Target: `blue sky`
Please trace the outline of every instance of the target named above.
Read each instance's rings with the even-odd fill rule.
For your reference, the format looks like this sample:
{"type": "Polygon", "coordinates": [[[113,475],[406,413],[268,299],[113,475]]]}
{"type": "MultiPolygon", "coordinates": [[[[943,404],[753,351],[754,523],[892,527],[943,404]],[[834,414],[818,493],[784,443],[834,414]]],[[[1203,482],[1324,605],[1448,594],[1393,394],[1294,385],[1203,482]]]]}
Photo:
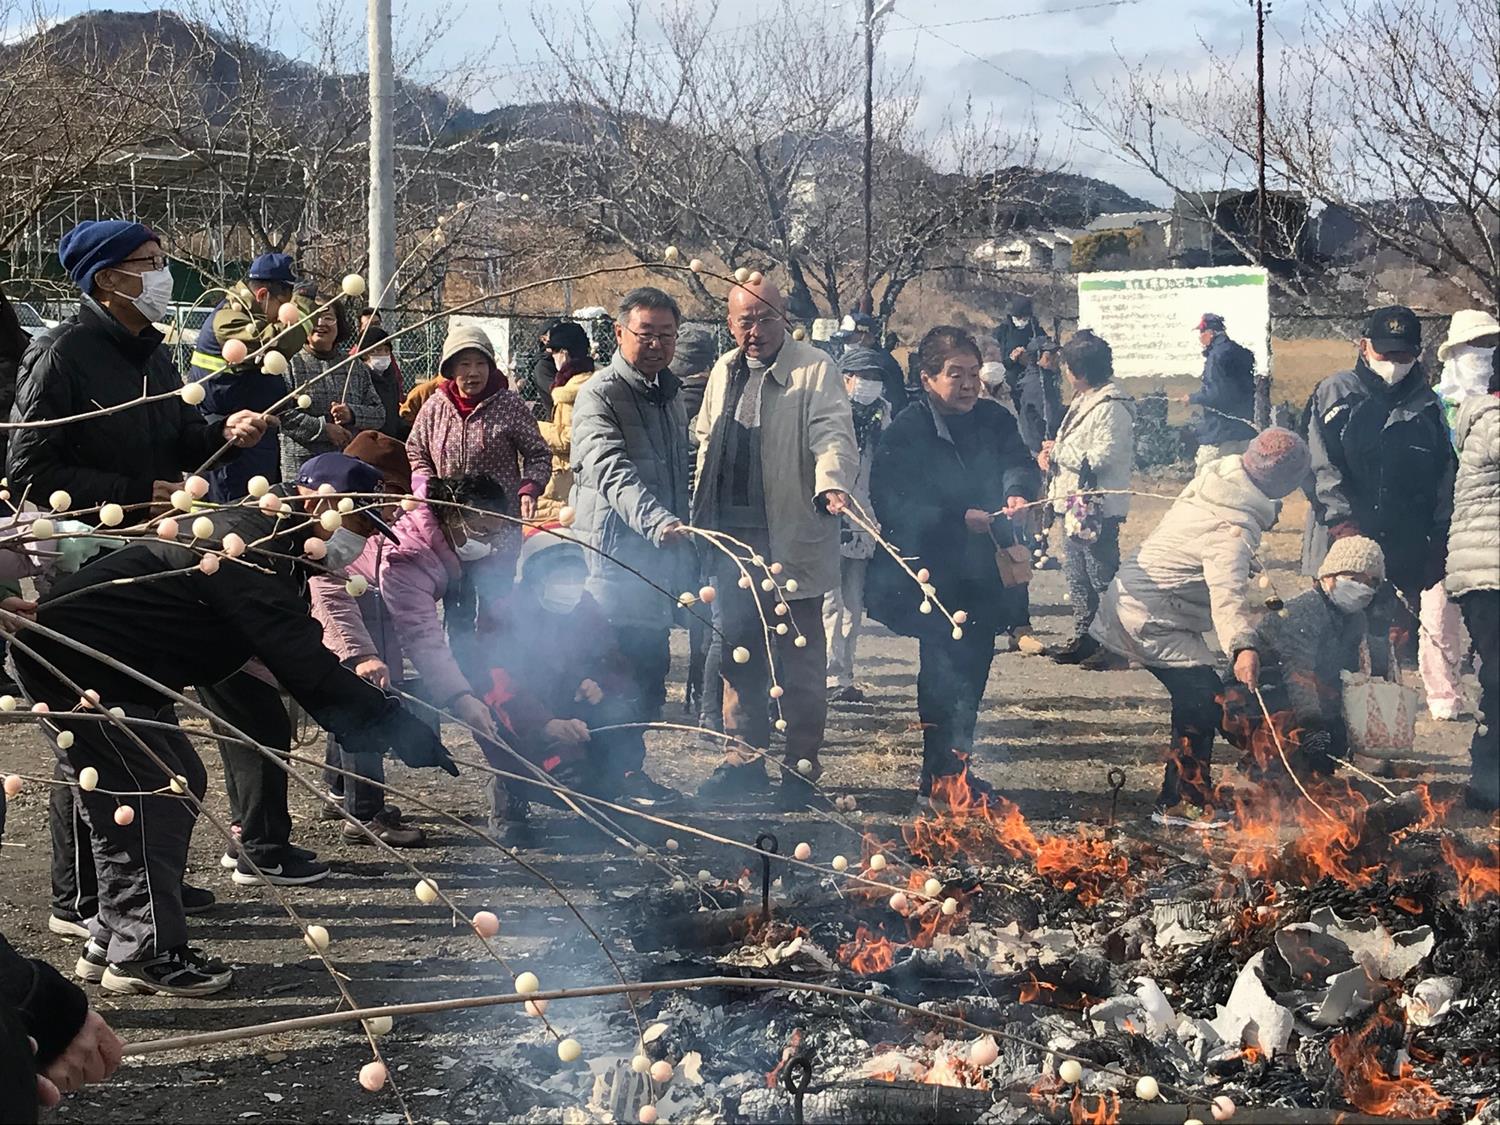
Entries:
{"type": "MultiPolygon", "coordinates": [[[[885,18],[881,53],[894,66],[912,65],[922,81],[922,114],[935,121],[951,106],[972,97],[975,107],[1021,123],[1036,117],[1044,147],[1053,153],[1053,163],[1108,180],[1137,195],[1162,202],[1164,198],[1156,182],[1110,152],[1102,152],[1068,128],[1069,114],[1061,101],[1070,82],[1082,92],[1120,72],[1120,58],[1167,70],[1191,70],[1202,62],[1204,40],[1223,52],[1248,54],[1253,46],[1253,13],[1246,0],[898,0],[885,18]]],[[[545,47],[533,24],[533,0],[394,0],[399,28],[431,30],[434,10],[444,5],[454,22],[434,45],[428,70],[483,50],[485,70],[493,72],[476,104],[481,110],[524,97],[528,75],[548,62],[545,47]]],[[[577,0],[536,1],[563,19],[589,17],[602,29],[618,26],[625,6],[613,0],[582,3],[577,0]]],[[[1278,0],[1271,21],[1271,46],[1280,34],[1294,35],[1306,0],[1278,0]]],[[[763,0],[763,7],[720,5],[714,27],[740,27],[775,10],[763,0]]],[[[810,10],[831,9],[835,18],[847,18],[852,32],[862,13],[862,0],[797,0],[810,10]]],[[[116,0],[98,4],[63,0],[54,9],[63,18],[91,8],[150,9],[162,3],[116,0]]],[[[288,21],[277,48],[296,57],[307,51],[296,21],[311,18],[310,5],[288,21]]],[[[339,5],[352,27],[363,18],[364,5],[356,0],[324,0],[339,5]]],[[[648,16],[658,4],[674,0],[646,0],[648,16]]]]}

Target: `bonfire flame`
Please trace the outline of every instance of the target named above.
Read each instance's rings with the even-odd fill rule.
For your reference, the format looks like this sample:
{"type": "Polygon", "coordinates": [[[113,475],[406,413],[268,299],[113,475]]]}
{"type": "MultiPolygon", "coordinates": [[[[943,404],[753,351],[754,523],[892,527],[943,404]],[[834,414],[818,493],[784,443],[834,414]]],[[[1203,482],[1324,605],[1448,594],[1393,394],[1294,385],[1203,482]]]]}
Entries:
{"type": "Polygon", "coordinates": [[[1414,1076],[1410,1063],[1402,1059],[1393,1068],[1385,1062],[1388,1056],[1394,1063],[1405,1038],[1405,1023],[1398,1007],[1394,1019],[1383,1004],[1359,1031],[1344,1031],[1331,1042],[1330,1050],[1336,1066],[1344,1078],[1344,1098],[1359,1110],[1374,1115],[1429,1119],[1438,1115],[1451,1104],[1429,1082],[1414,1076]]]}
{"type": "Polygon", "coordinates": [[[879,973],[891,968],[895,960],[895,946],[884,934],[876,934],[863,924],[859,924],[853,941],[839,945],[837,952],[838,960],[859,974],[879,973]]]}

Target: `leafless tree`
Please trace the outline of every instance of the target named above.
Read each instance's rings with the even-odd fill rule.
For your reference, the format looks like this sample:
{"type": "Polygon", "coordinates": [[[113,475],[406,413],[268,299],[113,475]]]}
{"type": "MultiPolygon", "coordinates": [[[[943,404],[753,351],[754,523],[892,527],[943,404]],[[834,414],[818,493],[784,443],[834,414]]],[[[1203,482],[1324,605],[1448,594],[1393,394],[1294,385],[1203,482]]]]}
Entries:
{"type": "MultiPolygon", "coordinates": [[[[648,34],[643,0],[629,0],[621,34],[590,21],[537,15],[537,24],[557,66],[537,79],[534,102],[553,124],[546,157],[538,162],[532,193],[542,204],[650,262],[671,242],[734,266],[782,269],[795,313],[840,315],[864,297],[860,137],[863,65],[853,26],[789,0],[763,6],[755,23],[715,31],[716,8],[685,3],[656,10],[661,40],[648,34]]],[[[954,243],[992,196],[1003,196],[1031,177],[1035,154],[966,109],[932,132],[917,127],[918,88],[910,73],[877,76],[875,211],[870,287],[876,313],[889,315],[905,286],[954,243]]],[[[699,285],[702,299],[717,300],[699,285]]]]}
{"type": "MultiPolygon", "coordinates": [[[[1266,157],[1270,186],[1299,195],[1343,219],[1365,242],[1451,283],[1472,299],[1493,308],[1500,296],[1500,14],[1493,0],[1330,0],[1308,5],[1300,27],[1267,53],[1266,157]]],[[[1243,187],[1255,180],[1257,107],[1254,82],[1241,55],[1228,55],[1205,43],[1204,64],[1197,74],[1167,75],[1136,66],[1111,86],[1073,98],[1079,115],[1105,146],[1128,157],[1176,192],[1243,187]]],[[[1259,260],[1259,247],[1241,224],[1218,221],[1218,233],[1251,261],[1259,260]]],[[[1312,301],[1320,294],[1319,277],[1289,276],[1289,289],[1312,301]]],[[[1275,245],[1294,246],[1303,231],[1275,231],[1275,245]]]]}

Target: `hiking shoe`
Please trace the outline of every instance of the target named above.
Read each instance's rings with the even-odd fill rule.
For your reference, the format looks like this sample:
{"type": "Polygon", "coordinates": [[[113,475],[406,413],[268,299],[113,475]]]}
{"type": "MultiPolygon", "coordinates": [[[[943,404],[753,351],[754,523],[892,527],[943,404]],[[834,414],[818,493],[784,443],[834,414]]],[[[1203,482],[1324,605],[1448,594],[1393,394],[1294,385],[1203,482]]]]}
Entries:
{"type": "Polygon", "coordinates": [[[181,900],[184,913],[190,915],[204,912],[212,908],[216,903],[216,897],[211,891],[193,886],[184,882],[181,886],[181,900]]]}
{"type": "Polygon", "coordinates": [[[90,938],[90,932],[83,918],[71,915],[62,915],[54,912],[49,915],[48,926],[49,931],[60,936],[73,938],[86,939],[90,938]]]}
{"type": "Polygon", "coordinates": [[[325,821],[337,821],[342,820],[342,812],[344,801],[343,793],[335,793],[330,791],[324,794],[324,800],[319,802],[318,819],[325,821]]]}
{"type": "Polygon", "coordinates": [[[643,809],[655,809],[668,807],[681,803],[683,796],[678,790],[655,781],[642,770],[628,771],[620,780],[617,799],[624,804],[643,809]]]}
{"type": "Polygon", "coordinates": [[[1220,831],[1229,827],[1234,817],[1229,809],[1219,808],[1211,809],[1183,802],[1174,806],[1155,805],[1150,817],[1152,822],[1161,826],[1186,828],[1198,831],[1220,831]]]}
{"type": "Polygon", "coordinates": [[[856,704],[868,702],[864,692],[854,684],[842,687],[829,688],[829,702],[835,702],[856,704]]]}
{"type": "Polygon", "coordinates": [[[1100,647],[1099,643],[1087,634],[1074,637],[1067,645],[1052,653],[1051,657],[1055,663],[1066,665],[1074,665],[1079,664],[1099,651],[1100,647]]]}
{"type": "Polygon", "coordinates": [[[746,763],[722,762],[700,786],[697,795],[699,799],[720,801],[741,799],[745,797],[768,794],[772,788],[763,759],[758,758],[746,763]]]}
{"type": "Polygon", "coordinates": [[[1081,669],[1092,672],[1126,671],[1130,666],[1129,660],[1101,647],[1091,655],[1080,661],[1078,665],[1081,669]]]}
{"type": "Polygon", "coordinates": [[[1047,651],[1046,645],[1029,629],[1016,629],[1012,634],[1015,650],[1025,655],[1032,656],[1044,655],[1047,651]]]}
{"type": "Polygon", "coordinates": [[[242,886],[275,885],[304,885],[322,881],[329,873],[329,865],[315,860],[299,858],[283,853],[278,862],[271,864],[261,864],[259,874],[243,856],[238,863],[232,877],[235,883],[242,886]]]}
{"type": "Polygon", "coordinates": [[[107,947],[90,938],[86,943],[82,952],[75,965],[74,975],[84,982],[97,984],[101,982],[109,964],[107,947]]]}
{"type": "Polygon", "coordinates": [[[421,829],[392,822],[381,813],[360,825],[345,822],[340,829],[344,841],[361,844],[372,844],[377,841],[396,848],[409,848],[425,846],[425,834],[421,829]]]}
{"type": "Polygon", "coordinates": [[[807,808],[816,803],[818,793],[814,785],[814,777],[822,771],[815,768],[813,776],[803,776],[794,769],[783,773],[777,796],[779,807],[786,811],[794,811],[807,808]]]}
{"type": "Polygon", "coordinates": [[[232,982],[233,972],[221,962],[206,957],[196,950],[185,945],[148,959],[109,965],[103,972],[100,983],[105,990],[119,994],[164,995],[183,997],[202,997],[222,991],[232,982]]]}

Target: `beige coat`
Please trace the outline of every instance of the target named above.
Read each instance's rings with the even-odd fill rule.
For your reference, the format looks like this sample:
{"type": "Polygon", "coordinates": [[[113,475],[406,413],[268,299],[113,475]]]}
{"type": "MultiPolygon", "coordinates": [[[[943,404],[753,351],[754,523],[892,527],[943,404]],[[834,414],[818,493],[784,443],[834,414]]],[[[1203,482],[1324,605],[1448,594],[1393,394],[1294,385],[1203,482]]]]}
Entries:
{"type": "MultiPolygon", "coordinates": [[[[792,599],[819,598],[839,584],[839,520],[826,514],[814,501],[827,490],[853,491],[860,467],[847,393],[838,370],[825,353],[811,345],[789,337],[767,373],[761,399],[761,454],[771,558],[785,568],[781,580],[796,579],[798,588],[792,599]]],[[[724,412],[730,367],[741,353],[735,348],[720,358],[712,369],[695,426],[698,454],[692,523],[700,527],[716,528],[718,486],[724,451],[724,412]]]]}
{"type": "Polygon", "coordinates": [[[561,509],[568,504],[574,477],[571,460],[573,409],[580,389],[597,372],[589,371],[574,375],[564,386],[552,389],[553,415],[551,421],[540,421],[538,425],[543,438],[552,452],[552,476],[537,504],[537,519],[545,521],[555,521],[561,509]]]}

